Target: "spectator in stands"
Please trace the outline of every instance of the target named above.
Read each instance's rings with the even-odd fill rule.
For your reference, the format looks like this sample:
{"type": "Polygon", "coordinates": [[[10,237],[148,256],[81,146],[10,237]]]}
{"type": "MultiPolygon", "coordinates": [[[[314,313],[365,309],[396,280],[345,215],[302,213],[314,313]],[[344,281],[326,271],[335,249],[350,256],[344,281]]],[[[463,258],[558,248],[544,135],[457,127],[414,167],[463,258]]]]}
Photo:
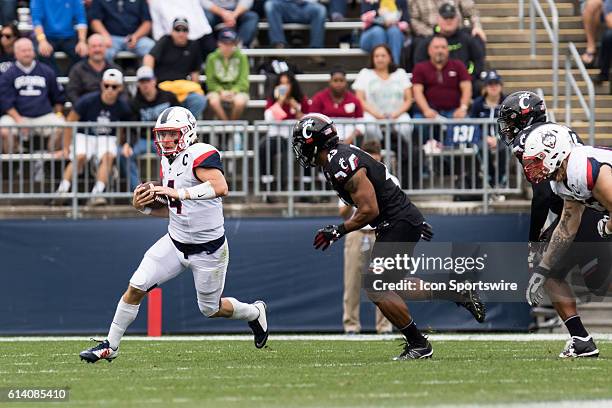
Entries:
{"type": "Polygon", "coordinates": [[[206,16],[210,24],[213,28],[222,22],[225,28],[231,28],[237,30],[240,41],[244,47],[248,48],[253,40],[257,31],[257,25],[259,21],[259,17],[251,8],[253,4],[253,0],[202,0],[206,16]]]}
{"type": "Polygon", "coordinates": [[[279,122],[278,126],[270,125],[266,138],[261,138],[259,146],[260,172],[263,184],[271,184],[274,180],[273,174],[280,172],[285,176],[287,150],[290,143],[292,125],[309,111],[309,103],[294,75],[290,72],[283,72],[278,77],[267,98],[266,109],[263,116],[267,122],[279,122]],[[277,163],[274,156],[281,155],[281,168],[274,172],[273,166],[277,163]]]}
{"type": "MultiPolygon", "coordinates": [[[[356,334],[361,331],[360,316],[362,277],[369,264],[369,260],[376,237],[374,228],[368,225],[362,229],[348,233],[344,243],[344,282],[343,305],[343,325],[345,334],[356,334]]],[[[360,147],[378,161],[382,161],[381,145],[378,140],[368,140],[360,147]]],[[[376,307],[376,331],[380,334],[392,333],[392,325],[376,307]]],[[[352,217],[355,211],[354,207],[346,204],[339,199],[339,212],[341,217],[346,220],[352,217]]]]}
{"type": "Polygon", "coordinates": [[[393,61],[396,65],[399,64],[401,52],[404,42],[404,33],[409,32],[409,24],[410,18],[408,10],[408,5],[406,0],[361,1],[361,18],[363,25],[363,30],[360,40],[360,48],[369,53],[376,45],[383,44],[387,44],[392,51],[393,61]]]}
{"type": "Polygon", "coordinates": [[[174,30],[174,22],[178,19],[187,19],[189,29],[188,36],[189,40],[197,42],[203,61],[216,47],[216,43],[212,29],[206,17],[200,0],[149,0],[149,5],[153,26],[152,30],[154,40],[159,41],[163,36],[171,34],[174,30]]]}
{"type": "Polygon", "coordinates": [[[13,23],[16,19],[16,15],[17,1],[15,0],[0,0],[0,26],[5,26],[13,23]]]}
{"type": "MultiPolygon", "coordinates": [[[[321,113],[335,119],[352,119],[363,120],[363,109],[360,101],[353,93],[349,91],[345,71],[340,68],[334,68],[330,74],[330,78],[329,87],[319,92],[313,96],[309,110],[312,112],[321,113]]],[[[335,121],[339,137],[346,143],[354,143],[356,137],[363,134],[364,130],[362,125],[343,124],[335,121]]]]}
{"type": "Polygon", "coordinates": [[[19,30],[15,24],[10,23],[1,27],[0,34],[0,74],[4,73],[12,64],[15,60],[14,49],[14,45],[17,40],[20,36],[19,30]]]}
{"type": "MultiPolygon", "coordinates": [[[[100,90],[85,95],[79,99],[68,115],[67,122],[96,122],[101,125],[107,125],[112,122],[125,121],[131,119],[131,113],[128,103],[119,97],[123,89],[123,76],[120,70],[110,69],[103,73],[100,90]]],[[[104,192],[109,180],[109,176],[117,150],[117,138],[118,128],[110,126],[98,126],[77,129],[75,145],[76,149],[75,153],[78,169],[82,169],[87,160],[94,158],[98,161],[96,181],[91,192],[94,195],[90,201],[91,205],[106,205],[106,200],[98,195],[104,192]]],[[[68,193],[71,188],[72,173],[75,163],[70,162],[64,171],[63,178],[56,192],[61,194],[68,193]]],[[[69,158],[72,147],[72,128],[66,128],[64,139],[64,157],[69,158]]]]}
{"type": "MultiPolygon", "coordinates": [[[[505,98],[502,79],[496,71],[492,70],[484,74],[484,86],[483,95],[475,99],[470,110],[470,118],[493,119],[499,117],[499,108],[502,102],[505,98]]],[[[505,151],[497,151],[497,144],[498,140],[496,125],[490,125],[485,128],[486,132],[481,136],[486,137],[487,144],[491,152],[489,162],[489,182],[493,187],[495,184],[496,166],[498,176],[497,180],[500,184],[503,183],[506,177],[506,161],[507,157],[505,151]],[[493,160],[497,157],[497,163],[493,160]],[[497,155],[493,154],[497,152],[497,155]]]]}
{"type": "Polygon", "coordinates": [[[92,30],[103,35],[107,49],[107,59],[112,60],[118,52],[128,50],[136,53],[140,57],[147,55],[156,43],[148,36],[151,31],[151,19],[148,5],[146,0],[93,0],[90,12],[92,30]]]}
{"type": "Polygon", "coordinates": [[[224,29],[219,32],[218,39],[218,49],[207,57],[206,64],[206,82],[208,90],[208,98],[209,104],[217,118],[224,121],[240,119],[249,99],[249,64],[247,58],[237,46],[239,36],[233,29],[224,29]],[[229,118],[225,111],[224,104],[232,108],[229,118]]]}
{"type": "Polygon", "coordinates": [[[270,42],[273,47],[280,48],[286,47],[287,43],[283,28],[283,23],[300,23],[310,25],[310,48],[322,48],[324,44],[326,12],[325,7],[316,0],[309,1],[295,0],[267,0],[264,6],[266,15],[269,25],[268,33],[270,42]]]}
{"type": "Polygon", "coordinates": [[[441,116],[449,118],[466,118],[472,94],[471,78],[464,64],[458,60],[449,59],[448,44],[446,38],[440,35],[435,35],[429,43],[428,52],[430,59],[416,64],[413,71],[412,81],[415,101],[420,111],[416,116],[431,119],[441,116]]]}
{"type": "MultiPolygon", "coordinates": [[[[473,85],[480,85],[475,82],[479,81],[480,75],[484,68],[485,60],[485,55],[484,50],[476,40],[465,31],[459,29],[461,23],[456,8],[451,4],[448,3],[441,6],[437,18],[438,24],[435,29],[436,33],[446,38],[449,48],[449,58],[459,60],[463,62],[473,79],[473,85]]],[[[418,63],[429,59],[428,50],[429,41],[434,37],[430,36],[427,40],[420,43],[415,51],[414,63],[418,63]]],[[[473,92],[478,96],[480,87],[473,92]]]]}
{"type": "MultiPolygon", "coordinates": [[[[364,120],[371,121],[389,119],[401,122],[393,128],[404,138],[409,138],[412,130],[411,126],[408,122],[411,116],[407,113],[412,104],[412,85],[408,75],[402,68],[398,68],[393,62],[390,48],[385,43],[375,46],[370,55],[370,68],[365,68],[360,71],[352,86],[364,109],[364,120]]],[[[366,132],[378,138],[382,137],[378,127],[368,126],[366,132]]]]}
{"type": "Polygon", "coordinates": [[[594,64],[597,50],[597,35],[600,24],[604,21],[603,12],[604,0],[583,0],[582,18],[586,39],[586,47],[585,51],[582,55],[581,58],[584,64],[591,67],[594,64]]]}
{"type": "MultiPolygon", "coordinates": [[[[178,101],[173,93],[158,89],[156,79],[153,70],[147,66],[141,66],[136,73],[137,83],[137,93],[130,102],[131,111],[134,119],[145,122],[155,122],[159,116],[166,108],[179,105],[178,101]]],[[[138,166],[136,161],[137,157],[145,153],[155,152],[150,133],[147,134],[148,127],[138,130],[138,135],[130,135],[138,138],[135,140],[120,140],[121,150],[118,154],[118,158],[120,170],[123,176],[129,176],[129,182],[130,190],[133,191],[140,182],[138,166]]]]}
{"type": "Polygon", "coordinates": [[[110,68],[114,68],[119,69],[119,67],[113,63],[109,62],[105,59],[107,48],[102,34],[92,34],[88,39],[88,58],[80,61],[73,66],[69,74],[69,81],[66,87],[66,91],[68,99],[74,105],[82,95],[99,90],[103,73],[110,68]]]}
{"type": "Polygon", "coordinates": [[[456,0],[452,2],[445,0],[419,0],[417,1],[409,1],[410,14],[411,18],[410,22],[414,36],[415,48],[419,45],[418,43],[434,33],[434,29],[437,23],[437,16],[440,8],[445,4],[449,3],[457,8],[460,23],[468,19],[470,23],[470,31],[473,36],[478,37],[481,42],[483,48],[486,41],[486,35],[481,26],[479,15],[473,0],[456,0]]]}
{"type": "Polygon", "coordinates": [[[69,56],[71,66],[87,55],[87,45],[86,41],[87,31],[87,22],[83,4],[81,0],[32,0],[30,5],[35,36],[38,46],[38,52],[41,57],[41,61],[53,67],[58,74],[59,70],[53,53],[61,50],[69,56]]]}
{"type": "MultiPolygon", "coordinates": [[[[600,73],[596,79],[596,83],[600,83],[609,80],[610,65],[612,57],[612,0],[605,0],[603,8],[603,14],[606,27],[602,40],[600,55],[600,73]]],[[[612,84],[609,91],[612,95],[612,84]]]]}
{"type": "MultiPolygon", "coordinates": [[[[23,125],[39,126],[40,124],[61,126],[65,123],[61,114],[65,100],[64,91],[61,85],[57,81],[54,71],[48,66],[35,60],[35,55],[32,41],[27,38],[21,38],[15,42],[14,49],[16,61],[7,71],[0,76],[0,110],[5,113],[0,119],[0,126],[23,125]]],[[[15,146],[16,132],[9,132],[7,128],[2,128],[1,133],[5,152],[13,151],[15,146]]],[[[42,132],[50,136],[48,148],[55,151],[58,141],[57,133],[45,126],[42,132]]]]}
{"type": "Polygon", "coordinates": [[[195,41],[188,39],[190,28],[186,18],[177,18],[173,23],[173,29],[170,35],[163,36],[156,44],[149,54],[144,57],[143,64],[153,69],[159,84],[160,89],[173,92],[184,107],[191,111],[195,117],[199,118],[206,106],[206,98],[203,93],[200,83],[200,71],[202,60],[199,44],[195,41]]]}

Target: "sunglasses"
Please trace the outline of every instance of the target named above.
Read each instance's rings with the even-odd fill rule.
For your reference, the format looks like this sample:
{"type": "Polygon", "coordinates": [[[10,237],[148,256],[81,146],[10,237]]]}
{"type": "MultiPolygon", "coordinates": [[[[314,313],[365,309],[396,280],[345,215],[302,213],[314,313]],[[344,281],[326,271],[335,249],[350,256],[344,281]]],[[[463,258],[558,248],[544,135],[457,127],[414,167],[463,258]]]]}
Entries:
{"type": "Polygon", "coordinates": [[[111,84],[103,84],[104,89],[110,89],[115,90],[119,89],[120,86],[119,85],[111,84]]]}
{"type": "Polygon", "coordinates": [[[186,28],[175,28],[174,31],[181,33],[187,33],[190,31],[186,28]]]}
{"type": "Polygon", "coordinates": [[[3,38],[10,39],[14,38],[14,35],[12,34],[8,34],[2,33],[0,36],[3,38]]]}

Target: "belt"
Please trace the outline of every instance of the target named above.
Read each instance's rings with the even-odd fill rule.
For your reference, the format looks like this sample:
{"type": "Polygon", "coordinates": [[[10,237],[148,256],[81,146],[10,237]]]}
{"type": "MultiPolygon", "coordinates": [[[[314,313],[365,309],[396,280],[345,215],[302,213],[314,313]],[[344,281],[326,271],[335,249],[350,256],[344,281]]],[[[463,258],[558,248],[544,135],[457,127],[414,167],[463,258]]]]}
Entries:
{"type": "Polygon", "coordinates": [[[211,254],[215,252],[224,244],[225,240],[225,235],[223,235],[219,238],[208,242],[196,244],[188,244],[177,241],[170,237],[174,245],[179,251],[183,253],[185,259],[188,259],[188,256],[198,254],[204,252],[207,254],[211,254]]]}

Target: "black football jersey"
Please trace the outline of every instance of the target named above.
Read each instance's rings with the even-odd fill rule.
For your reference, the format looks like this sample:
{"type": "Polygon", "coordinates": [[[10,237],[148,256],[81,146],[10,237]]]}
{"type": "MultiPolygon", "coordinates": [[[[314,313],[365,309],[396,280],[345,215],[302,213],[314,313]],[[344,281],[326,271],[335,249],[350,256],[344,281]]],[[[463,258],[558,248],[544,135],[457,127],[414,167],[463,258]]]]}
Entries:
{"type": "Polygon", "coordinates": [[[384,221],[391,222],[402,219],[407,221],[416,226],[422,224],[424,218],[418,209],[396,183],[384,164],[377,161],[367,153],[352,145],[340,144],[328,153],[328,162],[323,168],[324,175],[342,200],[347,204],[355,206],[350,194],[344,188],[345,183],[361,168],[365,168],[367,175],[375,190],[379,213],[378,217],[369,224],[374,227],[384,221]]]}

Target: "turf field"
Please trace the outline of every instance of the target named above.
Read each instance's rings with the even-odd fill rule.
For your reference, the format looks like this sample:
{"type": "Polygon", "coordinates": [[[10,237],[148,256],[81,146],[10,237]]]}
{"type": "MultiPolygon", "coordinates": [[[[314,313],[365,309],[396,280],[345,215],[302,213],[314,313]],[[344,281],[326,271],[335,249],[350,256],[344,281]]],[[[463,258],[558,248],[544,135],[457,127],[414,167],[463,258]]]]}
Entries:
{"type": "MultiPolygon", "coordinates": [[[[111,363],[86,364],[78,360],[78,352],[92,344],[84,340],[38,341],[0,341],[0,387],[70,387],[70,402],[62,404],[41,404],[37,406],[82,406],[121,407],[136,406],[159,407],[175,406],[254,407],[331,406],[344,407],[369,406],[419,406],[463,404],[467,406],[490,403],[612,399],[612,341],[599,341],[602,358],[570,361],[555,358],[565,343],[561,340],[550,341],[456,341],[434,340],[434,358],[430,360],[397,362],[390,359],[401,351],[400,340],[331,341],[307,339],[301,340],[277,340],[271,338],[266,349],[256,351],[251,341],[209,340],[146,341],[126,339],[122,344],[119,358],[111,363]]],[[[29,403],[19,403],[12,406],[27,407],[29,403]]],[[[0,408],[12,405],[0,402],[0,408]]]]}

